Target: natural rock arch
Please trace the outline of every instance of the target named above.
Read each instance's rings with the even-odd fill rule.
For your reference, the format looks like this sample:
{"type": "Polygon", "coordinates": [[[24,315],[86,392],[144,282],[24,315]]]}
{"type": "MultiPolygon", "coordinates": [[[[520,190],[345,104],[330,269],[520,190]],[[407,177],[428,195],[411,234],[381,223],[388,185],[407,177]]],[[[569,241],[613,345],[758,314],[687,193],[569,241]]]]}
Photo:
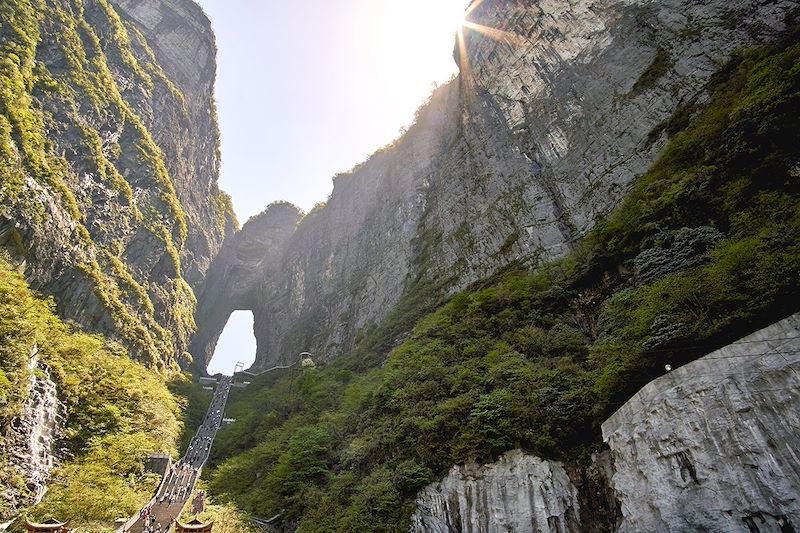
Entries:
{"type": "MultiPolygon", "coordinates": [[[[221,251],[212,263],[204,283],[198,292],[198,301],[195,313],[196,331],[190,347],[194,369],[204,375],[220,336],[232,313],[238,310],[248,310],[253,312],[255,324],[263,323],[266,318],[262,316],[265,307],[258,305],[258,296],[266,281],[276,273],[282,258],[286,242],[293,233],[302,213],[297,208],[287,203],[277,203],[269,206],[265,211],[249,220],[239,232],[224,242],[221,251]]],[[[257,345],[261,342],[256,332],[257,345]]]]}

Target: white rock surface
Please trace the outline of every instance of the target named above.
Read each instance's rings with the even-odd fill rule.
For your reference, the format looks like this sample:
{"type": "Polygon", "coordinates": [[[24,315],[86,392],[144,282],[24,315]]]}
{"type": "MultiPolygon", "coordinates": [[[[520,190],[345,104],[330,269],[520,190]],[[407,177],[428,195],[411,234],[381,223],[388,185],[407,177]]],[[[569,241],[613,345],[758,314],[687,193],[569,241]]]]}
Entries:
{"type": "Polygon", "coordinates": [[[603,438],[610,448],[611,460],[605,455],[591,467],[595,477],[607,477],[621,509],[621,523],[617,504],[594,508],[580,502],[603,502],[602,498],[581,499],[601,491],[604,482],[580,489],[573,480],[586,477],[586,471],[512,451],[495,464],[455,466],[445,479],[424,489],[418,497],[410,531],[417,533],[572,532],[611,531],[617,522],[619,532],[794,532],[800,523],[800,313],[673,371],[647,385],[603,424],[603,438]]]}
{"type": "Polygon", "coordinates": [[[647,385],[603,424],[603,435],[612,452],[616,471],[611,481],[622,507],[623,520],[620,532],[671,531],[779,532],[796,530],[800,523],[800,315],[795,315],[672,372],[647,385]]]}
{"type": "Polygon", "coordinates": [[[411,532],[447,533],[451,532],[490,533],[535,531],[550,532],[578,531],[579,502],[578,492],[561,463],[542,460],[516,450],[506,454],[496,463],[487,466],[469,465],[454,467],[445,479],[424,489],[416,501],[417,510],[412,519],[411,532]]]}

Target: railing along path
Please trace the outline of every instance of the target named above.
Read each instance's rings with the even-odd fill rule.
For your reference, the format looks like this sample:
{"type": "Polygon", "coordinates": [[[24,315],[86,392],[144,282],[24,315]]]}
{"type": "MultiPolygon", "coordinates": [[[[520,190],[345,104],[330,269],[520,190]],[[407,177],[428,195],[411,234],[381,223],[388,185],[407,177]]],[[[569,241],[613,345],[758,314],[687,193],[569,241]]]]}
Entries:
{"type": "Polygon", "coordinates": [[[209,455],[215,436],[221,425],[225,406],[233,377],[223,376],[219,381],[204,421],[193,438],[184,456],[175,464],[169,463],[155,496],[135,515],[117,529],[115,533],[166,533],[174,530],[174,524],[186,502],[191,496],[209,455]]]}

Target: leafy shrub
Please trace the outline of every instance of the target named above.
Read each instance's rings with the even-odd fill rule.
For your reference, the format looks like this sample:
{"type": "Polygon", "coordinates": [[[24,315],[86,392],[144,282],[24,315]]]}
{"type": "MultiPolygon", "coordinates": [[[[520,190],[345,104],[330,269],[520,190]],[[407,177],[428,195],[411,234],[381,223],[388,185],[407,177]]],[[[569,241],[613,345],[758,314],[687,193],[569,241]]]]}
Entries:
{"type": "MultiPolygon", "coordinates": [[[[75,332],[55,315],[52,301],[44,300],[28,288],[23,278],[4,259],[0,259],[0,376],[0,425],[7,428],[12,419],[20,414],[28,393],[28,362],[35,345],[37,357],[49,366],[61,399],[66,407],[66,436],[61,446],[66,447],[66,461],[54,471],[44,502],[30,511],[30,516],[37,519],[50,515],[72,520],[73,525],[90,532],[107,530],[109,522],[132,513],[150,498],[159,478],[145,472],[144,465],[148,454],[156,451],[175,453],[175,443],[181,429],[179,404],[166,387],[164,377],[130,360],[121,346],[97,336],[75,332]]],[[[15,471],[4,456],[0,461],[0,484],[14,486],[15,471]]]]}

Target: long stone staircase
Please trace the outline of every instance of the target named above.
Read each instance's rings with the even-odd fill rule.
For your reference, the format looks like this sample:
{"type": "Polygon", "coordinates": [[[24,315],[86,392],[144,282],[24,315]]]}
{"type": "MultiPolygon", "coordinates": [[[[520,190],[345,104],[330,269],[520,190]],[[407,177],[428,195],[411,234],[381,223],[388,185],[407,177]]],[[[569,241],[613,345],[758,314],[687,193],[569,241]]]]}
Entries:
{"type": "Polygon", "coordinates": [[[230,376],[223,376],[219,381],[204,421],[198,430],[184,456],[175,464],[169,463],[155,496],[135,515],[117,529],[115,533],[164,533],[174,530],[174,524],[194,490],[195,485],[209,456],[213,441],[220,426],[232,380],[230,376]]]}

